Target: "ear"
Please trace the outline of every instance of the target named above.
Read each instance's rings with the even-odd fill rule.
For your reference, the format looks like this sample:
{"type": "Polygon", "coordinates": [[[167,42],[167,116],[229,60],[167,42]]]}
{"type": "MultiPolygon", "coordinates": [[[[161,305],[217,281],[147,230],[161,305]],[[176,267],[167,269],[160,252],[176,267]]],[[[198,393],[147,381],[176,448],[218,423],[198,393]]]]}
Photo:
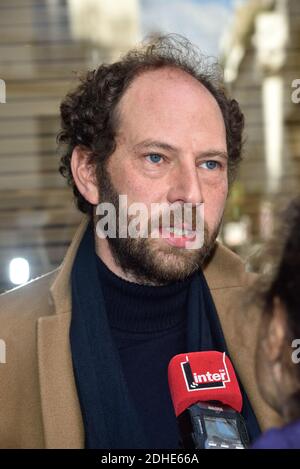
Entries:
{"type": "Polygon", "coordinates": [[[272,318],[269,323],[267,334],[266,333],[265,352],[267,355],[269,360],[274,363],[281,360],[284,347],[286,333],[287,329],[285,308],[282,302],[279,297],[275,297],[273,301],[273,311],[272,318]]]}
{"type": "Polygon", "coordinates": [[[83,197],[89,202],[93,205],[97,205],[99,202],[99,194],[96,179],[95,173],[95,169],[93,165],[89,164],[89,156],[87,151],[80,146],[76,146],[73,151],[71,159],[71,168],[73,177],[77,188],[83,197]]]}

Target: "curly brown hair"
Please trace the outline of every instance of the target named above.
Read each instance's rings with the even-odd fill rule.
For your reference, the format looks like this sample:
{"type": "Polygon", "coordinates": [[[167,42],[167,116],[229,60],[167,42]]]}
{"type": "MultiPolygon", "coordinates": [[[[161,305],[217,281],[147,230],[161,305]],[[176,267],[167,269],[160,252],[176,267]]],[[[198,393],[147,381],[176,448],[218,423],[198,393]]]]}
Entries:
{"type": "Polygon", "coordinates": [[[140,47],[131,50],[117,62],[110,64],[101,64],[97,70],[89,71],[76,89],[68,94],[60,106],[61,116],[61,130],[57,138],[58,144],[62,155],[59,170],[62,175],[67,178],[68,184],[72,187],[78,209],[85,213],[92,213],[93,207],[79,192],[74,181],[71,169],[71,160],[73,149],[78,145],[84,147],[88,152],[90,165],[95,165],[96,173],[100,174],[100,168],[114,151],[116,146],[115,138],[118,125],[118,103],[132,81],[142,72],[167,66],[179,68],[190,74],[206,87],[215,98],[221,110],[224,119],[229,159],[228,170],[229,184],[234,180],[241,157],[243,141],[242,136],[244,125],[244,118],[237,102],[227,96],[224,85],[222,72],[219,66],[214,60],[204,56],[200,51],[185,38],[176,34],[171,34],[150,39],[140,47]]]}

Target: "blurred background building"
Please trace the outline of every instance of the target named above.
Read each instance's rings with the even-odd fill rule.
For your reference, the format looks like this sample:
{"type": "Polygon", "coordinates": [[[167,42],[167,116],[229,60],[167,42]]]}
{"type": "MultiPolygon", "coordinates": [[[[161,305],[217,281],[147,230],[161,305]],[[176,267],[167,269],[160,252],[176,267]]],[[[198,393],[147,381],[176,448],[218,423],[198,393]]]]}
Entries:
{"type": "Polygon", "coordinates": [[[28,267],[25,262],[15,260],[21,258],[29,263],[29,278],[33,278],[58,266],[82,216],[74,207],[71,191],[66,186],[66,182],[58,172],[59,159],[56,146],[56,138],[59,128],[59,105],[66,93],[77,85],[78,77],[88,69],[94,68],[103,61],[112,61],[122,52],[137,42],[139,35],[138,0],[0,0],[0,78],[6,82],[6,104],[0,104],[0,291],[13,287],[12,279],[17,283],[23,283],[28,275],[28,267]]]}
{"type": "Polygon", "coordinates": [[[278,212],[278,208],[299,191],[300,183],[300,108],[297,104],[300,72],[300,2],[296,0],[250,0],[237,10],[232,26],[223,38],[222,47],[222,59],[227,85],[232,95],[238,100],[245,114],[246,124],[244,161],[241,165],[238,180],[233,188],[226,219],[233,222],[224,227],[223,234],[225,242],[246,255],[251,252],[272,234],[274,223],[274,214],[278,212]],[[245,243],[245,231],[249,232],[245,243]]]}
{"type": "Polygon", "coordinates": [[[233,249],[246,257],[259,251],[260,244],[272,234],[275,213],[279,203],[295,194],[299,190],[300,176],[300,119],[297,89],[300,85],[300,4],[299,0],[97,0],[0,0],[0,79],[6,82],[6,102],[0,99],[0,292],[48,271],[59,265],[81,217],[74,207],[70,190],[58,172],[59,158],[56,147],[56,136],[59,130],[59,105],[67,91],[76,86],[80,74],[105,62],[112,61],[149,33],[174,32],[183,34],[198,45],[204,53],[219,56],[223,66],[227,86],[231,94],[240,102],[246,118],[246,139],[244,159],[237,181],[232,188],[220,238],[233,249]]]}

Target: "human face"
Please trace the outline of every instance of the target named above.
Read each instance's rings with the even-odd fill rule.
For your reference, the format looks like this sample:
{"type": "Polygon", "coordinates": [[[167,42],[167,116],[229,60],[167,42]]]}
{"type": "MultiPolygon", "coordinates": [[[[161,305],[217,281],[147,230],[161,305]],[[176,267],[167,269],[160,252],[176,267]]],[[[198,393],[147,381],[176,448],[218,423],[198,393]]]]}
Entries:
{"type": "MultiPolygon", "coordinates": [[[[117,144],[115,152],[109,157],[106,168],[109,181],[99,178],[100,201],[114,200],[117,194],[127,195],[128,204],[139,202],[145,204],[150,214],[152,203],[183,204],[188,203],[195,207],[204,202],[206,239],[203,248],[195,250],[187,250],[182,243],[174,244],[173,238],[123,239],[107,240],[106,248],[112,251],[115,262],[125,271],[152,283],[163,283],[184,278],[197,269],[213,246],[222,218],[228,189],[227,176],[227,154],[225,126],[221,111],[215,99],[208,90],[190,75],[178,69],[164,68],[145,72],[135,79],[121,99],[119,105],[119,125],[116,140],[117,144]]],[[[105,258],[105,249],[102,242],[102,254],[105,258]]]]}

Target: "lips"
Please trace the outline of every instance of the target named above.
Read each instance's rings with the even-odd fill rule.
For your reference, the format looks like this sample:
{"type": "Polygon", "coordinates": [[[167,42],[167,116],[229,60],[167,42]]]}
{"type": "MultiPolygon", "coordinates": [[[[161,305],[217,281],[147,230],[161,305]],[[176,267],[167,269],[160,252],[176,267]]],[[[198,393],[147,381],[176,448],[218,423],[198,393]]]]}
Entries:
{"type": "Polygon", "coordinates": [[[169,228],[164,228],[160,229],[160,234],[166,243],[167,243],[172,246],[179,248],[185,248],[187,243],[195,240],[196,236],[196,232],[194,230],[190,230],[184,227],[179,228],[177,227],[167,227],[169,228]]]}

